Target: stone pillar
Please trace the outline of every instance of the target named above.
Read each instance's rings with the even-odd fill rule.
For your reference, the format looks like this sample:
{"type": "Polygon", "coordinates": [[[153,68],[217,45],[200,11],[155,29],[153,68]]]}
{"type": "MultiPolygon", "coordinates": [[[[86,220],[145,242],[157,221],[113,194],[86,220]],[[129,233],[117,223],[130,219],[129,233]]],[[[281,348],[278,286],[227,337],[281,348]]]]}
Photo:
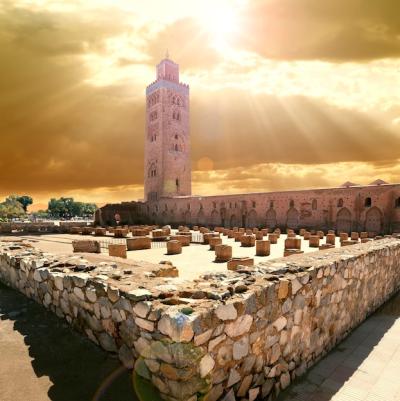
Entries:
{"type": "Polygon", "coordinates": [[[181,254],[182,252],[182,245],[180,241],[178,240],[171,240],[167,242],[167,254],[170,255],[181,254]]]}
{"type": "Polygon", "coordinates": [[[328,244],[335,245],[335,241],[336,237],[334,233],[332,234],[333,233],[328,233],[326,237],[326,243],[328,244]]]}
{"type": "Polygon", "coordinates": [[[278,234],[274,233],[272,233],[268,235],[268,239],[271,245],[272,244],[277,244],[278,239],[278,237],[279,239],[278,234]]]}
{"type": "Polygon", "coordinates": [[[269,256],[270,254],[270,242],[267,240],[257,240],[256,243],[256,256],[269,256]]]}
{"type": "Polygon", "coordinates": [[[246,235],[248,234],[241,236],[241,246],[244,247],[251,247],[255,246],[255,236],[251,234],[252,235],[246,235]]]}
{"type": "Polygon", "coordinates": [[[301,248],[301,240],[300,238],[296,238],[290,237],[285,239],[285,250],[290,249],[296,249],[300,250],[301,248]]]}
{"type": "Polygon", "coordinates": [[[109,256],[124,258],[126,259],[127,257],[127,248],[125,244],[109,244],[108,248],[109,254],[109,256]]]}
{"type": "Polygon", "coordinates": [[[210,250],[215,250],[215,246],[217,245],[221,245],[222,243],[222,238],[218,237],[210,237],[209,240],[210,250]]]}
{"type": "Polygon", "coordinates": [[[309,242],[309,246],[312,247],[319,247],[320,237],[321,236],[316,235],[312,235],[311,237],[310,235],[309,242]]]}
{"type": "Polygon", "coordinates": [[[229,261],[232,257],[232,246],[220,244],[215,246],[215,256],[216,254],[215,261],[218,262],[225,262],[229,261]]]}
{"type": "Polygon", "coordinates": [[[263,238],[264,236],[262,231],[258,231],[255,233],[256,239],[257,240],[263,240],[263,238]]]}
{"type": "Polygon", "coordinates": [[[106,228],[101,228],[97,227],[99,228],[95,228],[95,236],[106,236],[106,228]]]}

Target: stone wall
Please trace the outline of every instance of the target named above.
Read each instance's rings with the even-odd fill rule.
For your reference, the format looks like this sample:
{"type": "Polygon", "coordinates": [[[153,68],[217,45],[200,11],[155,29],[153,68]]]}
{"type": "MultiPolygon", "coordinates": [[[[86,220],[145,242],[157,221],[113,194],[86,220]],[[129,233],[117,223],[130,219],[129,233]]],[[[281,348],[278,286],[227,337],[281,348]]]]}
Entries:
{"type": "Polygon", "coordinates": [[[124,224],[146,224],[199,225],[233,227],[247,227],[290,228],[294,229],[305,228],[326,231],[330,229],[340,232],[363,231],[374,232],[378,234],[390,234],[400,231],[400,184],[384,184],[363,186],[262,193],[254,193],[231,195],[176,197],[160,199],[156,202],[133,202],[107,205],[96,212],[96,223],[103,225],[115,225],[115,214],[119,215],[124,224]]]}
{"type": "Polygon", "coordinates": [[[68,221],[66,222],[60,222],[58,226],[53,222],[32,222],[26,223],[22,222],[4,223],[0,223],[0,233],[8,234],[21,232],[26,233],[69,233],[72,227],[84,227],[89,224],[86,222],[78,222],[68,221]]]}
{"type": "Polygon", "coordinates": [[[127,366],[132,366],[134,359],[136,372],[152,381],[167,400],[254,400],[258,397],[272,398],[320,358],[386,300],[400,287],[400,243],[398,239],[387,238],[362,244],[269,261],[254,267],[244,267],[234,272],[210,274],[192,282],[163,277],[158,272],[167,266],[133,262],[117,263],[88,255],[86,261],[78,256],[58,257],[42,253],[21,243],[0,243],[0,279],[42,304],[83,332],[93,341],[111,352],[118,352],[121,359],[127,366]]]}

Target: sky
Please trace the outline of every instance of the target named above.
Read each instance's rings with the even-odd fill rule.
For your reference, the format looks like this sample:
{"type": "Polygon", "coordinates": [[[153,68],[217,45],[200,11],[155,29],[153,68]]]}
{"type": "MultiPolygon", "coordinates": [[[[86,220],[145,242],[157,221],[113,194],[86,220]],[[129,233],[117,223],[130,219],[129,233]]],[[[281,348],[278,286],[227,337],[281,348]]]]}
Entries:
{"type": "Polygon", "coordinates": [[[180,65],[181,81],[190,84],[193,194],[205,195],[338,186],[347,180],[365,185],[378,178],[391,183],[400,182],[400,5],[398,0],[145,0],[0,0],[0,199],[12,194],[31,194],[34,199],[34,209],[45,208],[49,197],[67,196],[100,204],[143,198],[143,180],[145,87],[155,80],[155,66],[164,56],[167,48],[171,59],[180,65]]]}

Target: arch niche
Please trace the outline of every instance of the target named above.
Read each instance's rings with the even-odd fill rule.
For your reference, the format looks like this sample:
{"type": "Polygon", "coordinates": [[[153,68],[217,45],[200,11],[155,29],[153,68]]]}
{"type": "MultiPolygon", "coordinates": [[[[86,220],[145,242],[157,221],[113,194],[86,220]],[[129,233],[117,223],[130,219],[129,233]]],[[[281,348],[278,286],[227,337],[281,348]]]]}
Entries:
{"type": "Polygon", "coordinates": [[[277,222],[276,211],[273,209],[271,208],[267,211],[266,216],[266,224],[267,228],[274,228],[277,226],[277,222]]]}
{"type": "Polygon", "coordinates": [[[205,225],[205,215],[203,210],[200,210],[197,215],[197,223],[198,225],[203,226],[205,225]]]}
{"type": "Polygon", "coordinates": [[[295,229],[298,227],[299,223],[299,213],[296,208],[292,208],[288,210],[287,215],[287,228],[294,229],[295,229]]]}
{"type": "Polygon", "coordinates": [[[257,227],[257,214],[255,210],[252,210],[248,213],[247,218],[247,225],[246,223],[247,228],[253,228],[257,227]]]}
{"type": "Polygon", "coordinates": [[[232,216],[231,214],[230,221],[230,226],[231,228],[236,227],[240,226],[239,225],[239,221],[235,214],[233,214],[232,216]]]}
{"type": "Polygon", "coordinates": [[[191,222],[191,215],[190,211],[186,211],[184,215],[184,223],[185,225],[189,225],[191,222]]]}
{"type": "Polygon", "coordinates": [[[219,225],[220,223],[220,218],[219,214],[217,210],[213,210],[211,214],[211,225],[215,226],[214,227],[219,225]]]}
{"type": "Polygon", "coordinates": [[[365,231],[369,232],[373,232],[378,234],[382,232],[382,225],[383,221],[382,214],[379,208],[375,207],[374,207],[369,210],[368,210],[366,214],[365,225],[365,231]]]}
{"type": "Polygon", "coordinates": [[[342,232],[349,233],[351,232],[352,224],[351,217],[351,213],[348,209],[344,207],[338,211],[336,219],[336,229],[338,233],[342,232]]]}

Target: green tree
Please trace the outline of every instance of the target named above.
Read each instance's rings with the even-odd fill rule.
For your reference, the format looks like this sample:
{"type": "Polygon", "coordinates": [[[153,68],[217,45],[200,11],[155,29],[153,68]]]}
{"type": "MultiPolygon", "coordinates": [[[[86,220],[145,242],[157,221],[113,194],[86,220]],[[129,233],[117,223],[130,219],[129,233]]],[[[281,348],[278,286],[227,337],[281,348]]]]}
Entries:
{"type": "Polygon", "coordinates": [[[17,196],[13,195],[10,195],[4,202],[0,203],[0,218],[3,220],[7,220],[12,218],[16,218],[24,216],[26,214],[24,209],[21,203],[17,200],[17,196]]]}
{"type": "Polygon", "coordinates": [[[62,197],[58,199],[51,198],[48,205],[48,212],[52,217],[59,218],[64,218],[68,219],[74,217],[88,217],[92,216],[97,208],[95,204],[91,203],[75,202],[73,198],[66,198],[62,197]]]}
{"type": "Polygon", "coordinates": [[[22,206],[26,214],[27,210],[27,207],[33,203],[33,198],[27,195],[22,195],[24,196],[17,196],[16,199],[22,206]]]}

